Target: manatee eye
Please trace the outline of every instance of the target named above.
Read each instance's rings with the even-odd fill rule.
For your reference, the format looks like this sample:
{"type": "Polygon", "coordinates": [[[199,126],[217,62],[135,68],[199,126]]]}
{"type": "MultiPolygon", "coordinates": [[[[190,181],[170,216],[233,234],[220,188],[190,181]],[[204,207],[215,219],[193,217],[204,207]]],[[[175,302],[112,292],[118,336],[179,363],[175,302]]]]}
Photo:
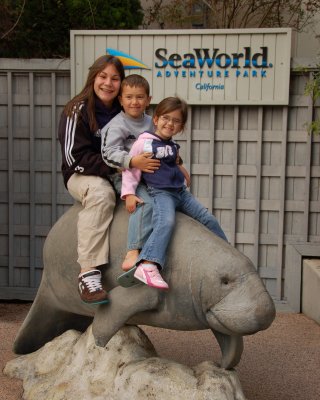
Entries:
{"type": "Polygon", "coordinates": [[[229,279],[226,277],[222,277],[221,279],[221,283],[224,285],[228,285],[229,283],[229,279]]]}

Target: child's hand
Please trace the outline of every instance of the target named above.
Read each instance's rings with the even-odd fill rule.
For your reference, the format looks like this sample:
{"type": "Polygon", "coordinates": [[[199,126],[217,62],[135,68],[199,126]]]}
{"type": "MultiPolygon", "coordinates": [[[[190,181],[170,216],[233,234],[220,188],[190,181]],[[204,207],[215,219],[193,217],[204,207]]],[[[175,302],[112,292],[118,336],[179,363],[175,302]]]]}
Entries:
{"type": "Polygon", "coordinates": [[[132,158],[130,162],[130,168],[135,168],[139,169],[144,172],[150,173],[154,173],[155,170],[159,169],[160,165],[160,160],[149,158],[152,157],[152,153],[142,153],[142,154],[132,157],[132,158]]]}
{"type": "Polygon", "coordinates": [[[142,204],[143,202],[144,201],[135,195],[127,195],[125,199],[126,207],[126,208],[129,213],[133,213],[136,209],[137,204],[142,204]]]}

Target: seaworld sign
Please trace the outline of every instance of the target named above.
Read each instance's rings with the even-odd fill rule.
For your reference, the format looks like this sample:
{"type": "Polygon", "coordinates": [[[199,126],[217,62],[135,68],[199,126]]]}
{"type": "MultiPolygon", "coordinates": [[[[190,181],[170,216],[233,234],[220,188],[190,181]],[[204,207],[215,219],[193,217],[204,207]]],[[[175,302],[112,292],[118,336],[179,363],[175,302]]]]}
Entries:
{"type": "Polygon", "coordinates": [[[226,30],[142,31],[71,31],[71,72],[74,94],[82,88],[88,68],[97,57],[105,53],[117,56],[122,62],[128,73],[138,73],[144,76],[150,83],[152,98],[155,104],[166,96],[179,95],[191,104],[258,104],[287,105],[289,97],[291,38],[291,29],[283,29],[226,30]],[[89,47],[95,51],[84,51],[89,47]]]}
{"type": "Polygon", "coordinates": [[[267,55],[268,51],[268,47],[261,47],[263,53],[256,53],[251,57],[251,47],[245,47],[243,53],[233,53],[230,55],[226,53],[221,53],[219,48],[214,48],[210,54],[210,49],[206,48],[199,49],[195,48],[193,53],[187,53],[182,56],[178,54],[172,54],[167,59],[167,49],[163,48],[157,49],[155,52],[155,56],[162,62],[161,66],[157,61],[154,65],[158,68],[164,68],[169,65],[176,69],[181,67],[188,68],[194,68],[198,67],[202,68],[207,65],[210,69],[214,66],[221,68],[227,68],[231,66],[231,68],[240,68],[240,60],[244,59],[243,68],[250,68],[253,66],[259,68],[268,68],[267,55]],[[259,65],[258,57],[262,57],[259,65]]]}

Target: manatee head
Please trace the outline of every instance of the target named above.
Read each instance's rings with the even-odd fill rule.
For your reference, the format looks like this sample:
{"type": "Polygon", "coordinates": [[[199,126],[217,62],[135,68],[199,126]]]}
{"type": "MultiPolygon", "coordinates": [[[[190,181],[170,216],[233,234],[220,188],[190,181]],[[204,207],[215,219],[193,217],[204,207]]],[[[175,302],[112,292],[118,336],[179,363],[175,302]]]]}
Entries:
{"type": "MultiPolygon", "coordinates": [[[[204,227],[194,221],[190,220],[187,227],[193,232],[188,238],[172,244],[175,250],[182,254],[188,254],[187,260],[184,266],[184,272],[181,267],[181,274],[189,274],[190,285],[193,301],[193,307],[199,320],[204,324],[208,325],[213,330],[229,335],[246,335],[254,333],[269,327],[275,317],[275,309],[273,301],[266,289],[253,264],[247,257],[227,243],[210,232],[204,227]]],[[[178,224],[175,239],[179,237],[180,225],[178,224]]],[[[179,215],[176,220],[179,222],[179,215]]]]}

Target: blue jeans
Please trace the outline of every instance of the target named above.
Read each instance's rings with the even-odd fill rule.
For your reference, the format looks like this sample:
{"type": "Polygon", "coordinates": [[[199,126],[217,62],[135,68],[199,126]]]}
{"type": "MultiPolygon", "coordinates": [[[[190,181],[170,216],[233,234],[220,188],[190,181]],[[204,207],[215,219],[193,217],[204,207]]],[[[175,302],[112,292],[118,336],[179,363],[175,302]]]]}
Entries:
{"type": "MultiPolygon", "coordinates": [[[[152,223],[153,201],[148,193],[147,188],[144,184],[140,183],[136,190],[136,195],[144,201],[144,203],[138,205],[134,213],[130,214],[128,225],[127,250],[141,249],[147,240],[151,233],[153,228],[152,223]]],[[[115,188],[118,194],[121,194],[121,190],[122,180],[121,174],[116,174],[112,180],[115,188]]]]}
{"type": "Polygon", "coordinates": [[[148,191],[153,200],[153,215],[152,220],[153,230],[147,241],[143,247],[138,259],[137,263],[141,260],[148,260],[156,263],[162,268],[164,268],[166,251],[175,225],[175,216],[176,210],[182,212],[200,222],[215,234],[226,241],[228,241],[216,218],[197,200],[193,196],[185,187],[180,190],[164,190],[148,187],[148,191]]]}

